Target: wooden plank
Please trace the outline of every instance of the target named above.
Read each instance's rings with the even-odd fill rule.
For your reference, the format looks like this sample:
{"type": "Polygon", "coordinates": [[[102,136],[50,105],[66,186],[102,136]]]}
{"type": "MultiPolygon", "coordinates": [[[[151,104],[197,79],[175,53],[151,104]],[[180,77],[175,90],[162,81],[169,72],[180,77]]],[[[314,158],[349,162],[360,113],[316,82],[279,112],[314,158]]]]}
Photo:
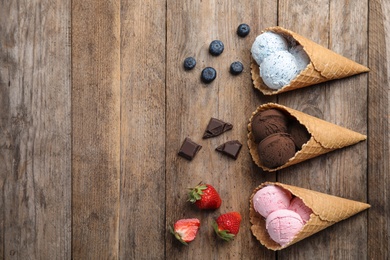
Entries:
{"type": "MultiPolygon", "coordinates": [[[[368,66],[368,0],[355,3],[348,1],[331,1],[330,10],[330,39],[329,48],[361,64],[368,66]],[[341,23],[339,17],[343,17],[341,23]]],[[[334,82],[326,88],[326,96],[329,101],[326,108],[328,120],[336,124],[367,135],[367,112],[368,72],[334,82]]],[[[358,201],[367,202],[367,142],[365,141],[328,155],[327,162],[328,171],[332,177],[329,189],[329,193],[346,198],[358,201]]],[[[366,211],[334,226],[329,234],[333,244],[330,253],[335,259],[367,259],[367,211],[366,211]]]]}
{"type": "Polygon", "coordinates": [[[387,1],[370,1],[369,17],[373,17],[369,21],[369,65],[371,69],[369,76],[368,103],[368,119],[369,127],[368,132],[369,136],[368,143],[368,194],[369,202],[372,206],[368,215],[368,259],[390,259],[390,221],[389,217],[390,207],[389,195],[388,191],[390,186],[390,153],[389,134],[390,124],[389,120],[390,110],[389,96],[390,54],[388,47],[388,43],[390,26],[390,22],[387,17],[390,11],[390,3],[387,1]]]}
{"type": "Polygon", "coordinates": [[[252,86],[250,71],[250,49],[253,41],[263,28],[276,24],[276,1],[246,1],[238,3],[231,1],[168,1],[167,26],[166,133],[166,217],[167,225],[172,224],[178,219],[195,217],[200,219],[201,227],[197,237],[189,247],[184,247],[167,232],[166,255],[173,259],[191,259],[195,258],[220,259],[251,259],[255,256],[260,259],[273,259],[276,255],[261,245],[250,232],[249,213],[249,198],[254,188],[265,180],[273,180],[275,175],[264,175],[253,163],[246,144],[247,138],[247,125],[250,116],[257,106],[269,99],[263,97],[252,86]],[[220,209],[213,211],[199,211],[187,202],[187,188],[195,185],[201,181],[212,184],[219,192],[223,201],[220,209]],[[243,218],[240,232],[234,241],[228,244],[218,239],[211,226],[213,221],[218,215],[229,211],[239,211],[243,218]],[[234,125],[232,130],[214,138],[201,139],[211,117],[218,118],[234,125]],[[216,152],[215,148],[226,141],[238,139],[243,145],[239,158],[235,161],[216,152]],[[187,136],[203,147],[192,161],[188,161],[178,156],[177,153],[183,141],[187,136]],[[201,84],[200,77],[202,69],[212,65],[217,71],[217,79],[209,85],[201,84]],[[208,52],[210,41],[220,39],[225,45],[225,51],[218,57],[211,56],[208,52]],[[229,65],[237,59],[244,64],[244,72],[237,77],[229,74],[229,65]],[[235,34],[239,23],[248,23],[253,31],[245,38],[240,38],[235,34]],[[190,71],[183,71],[183,60],[192,55],[197,61],[196,67],[190,71]]]}
{"type": "Polygon", "coordinates": [[[165,78],[166,6],[166,1],[152,0],[154,1],[122,1],[121,10],[121,138],[121,195],[119,240],[120,238],[120,259],[164,259],[165,217],[165,78]]]}
{"type": "Polygon", "coordinates": [[[87,1],[72,1],[72,130],[73,136],[72,145],[72,207],[73,211],[72,234],[72,257],[76,259],[116,259],[118,255],[119,197],[120,179],[120,0],[101,1],[87,0],[87,1]]]}
{"type": "Polygon", "coordinates": [[[70,95],[70,1],[35,1],[1,1],[0,7],[0,162],[0,259],[71,259],[71,142],[70,95]]]}
{"type": "MultiPolygon", "coordinates": [[[[328,37],[329,27],[329,2],[310,2],[305,3],[302,1],[281,1],[279,4],[279,25],[299,33],[324,46],[328,46],[329,41],[328,37]],[[300,16],[305,13],[304,19],[300,16]],[[305,11],[310,9],[310,13],[305,11]]],[[[326,162],[326,156],[322,156],[290,167],[278,172],[278,181],[322,192],[327,192],[330,176],[323,166],[326,162]]],[[[326,105],[325,88],[327,83],[315,86],[292,91],[279,95],[278,99],[279,103],[317,117],[324,119],[324,108],[326,105]]],[[[281,258],[288,256],[294,256],[297,258],[310,258],[314,255],[321,255],[321,258],[327,258],[329,255],[326,251],[330,244],[325,230],[313,237],[304,240],[278,253],[281,258]]]]}
{"type": "MultiPolygon", "coordinates": [[[[347,1],[311,2],[310,3],[285,1],[280,1],[280,25],[293,30],[336,52],[360,63],[367,65],[367,26],[367,20],[368,4],[366,0],[351,4],[347,1]]],[[[281,171],[278,176],[279,181],[284,182],[359,201],[366,201],[367,145],[365,141],[356,145],[330,153],[281,171]]],[[[366,110],[367,98],[367,74],[331,82],[281,95],[279,99],[280,103],[364,134],[367,132],[367,114],[366,110]]],[[[367,227],[367,215],[364,213],[329,228],[311,238],[305,240],[283,251],[279,254],[282,258],[292,255],[298,258],[309,258],[313,255],[321,255],[321,258],[348,259],[366,259],[367,227]]]]}

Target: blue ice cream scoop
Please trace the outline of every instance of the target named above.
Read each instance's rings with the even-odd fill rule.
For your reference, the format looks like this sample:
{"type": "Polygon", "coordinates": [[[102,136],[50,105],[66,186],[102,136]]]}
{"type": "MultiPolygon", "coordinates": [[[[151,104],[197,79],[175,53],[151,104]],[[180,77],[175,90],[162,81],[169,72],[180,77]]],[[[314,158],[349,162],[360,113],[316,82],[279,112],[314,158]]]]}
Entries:
{"type": "Polygon", "coordinates": [[[288,50],[288,43],[286,39],[282,36],[278,34],[271,32],[265,32],[256,37],[251,49],[252,56],[259,66],[262,63],[265,58],[274,53],[283,50],[288,50]]]}
{"type": "Polygon", "coordinates": [[[263,81],[269,88],[274,89],[279,89],[288,84],[298,75],[300,71],[297,65],[295,57],[287,51],[278,51],[264,59],[260,66],[260,75],[263,81]]]}

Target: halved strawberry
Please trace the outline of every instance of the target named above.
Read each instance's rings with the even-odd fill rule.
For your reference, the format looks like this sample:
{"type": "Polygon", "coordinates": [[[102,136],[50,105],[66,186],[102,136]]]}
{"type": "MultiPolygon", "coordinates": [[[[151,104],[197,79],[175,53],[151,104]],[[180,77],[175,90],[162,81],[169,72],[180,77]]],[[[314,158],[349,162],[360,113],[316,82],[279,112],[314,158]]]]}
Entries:
{"type": "Polygon", "coordinates": [[[193,188],[190,188],[188,201],[195,204],[199,209],[216,209],[220,207],[222,202],[221,198],[216,190],[212,185],[208,184],[199,183],[198,185],[193,188]]]}
{"type": "Polygon", "coordinates": [[[200,226],[200,222],[198,218],[193,218],[191,219],[181,219],[176,222],[173,227],[174,228],[170,227],[170,232],[182,243],[188,246],[188,242],[190,242],[194,240],[200,226]]]}
{"type": "Polygon", "coordinates": [[[221,238],[227,241],[230,241],[234,239],[235,235],[237,235],[239,231],[241,219],[242,219],[240,213],[238,212],[229,212],[219,216],[213,224],[214,229],[217,235],[221,238]]]}

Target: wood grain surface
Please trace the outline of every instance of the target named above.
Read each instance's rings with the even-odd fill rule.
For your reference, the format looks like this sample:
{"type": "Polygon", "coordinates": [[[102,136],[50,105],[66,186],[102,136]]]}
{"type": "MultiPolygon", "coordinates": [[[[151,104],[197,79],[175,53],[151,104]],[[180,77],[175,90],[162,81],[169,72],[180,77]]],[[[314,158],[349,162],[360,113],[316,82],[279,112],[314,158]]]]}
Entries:
{"type": "Polygon", "coordinates": [[[153,0],[122,3],[121,10],[121,180],[119,237],[120,247],[119,255],[120,259],[156,259],[164,257],[165,241],[165,221],[165,179],[166,169],[165,165],[166,135],[165,107],[166,39],[166,10],[164,1],[153,0]]]}
{"type": "Polygon", "coordinates": [[[76,259],[118,259],[119,242],[120,178],[120,143],[121,123],[120,119],[121,99],[120,68],[120,1],[116,0],[102,1],[92,1],[72,1],[72,166],[72,257],[76,259]]]}
{"type": "Polygon", "coordinates": [[[369,65],[373,71],[369,74],[368,91],[368,136],[370,137],[368,141],[368,158],[367,162],[368,166],[367,178],[368,200],[373,207],[368,212],[368,237],[367,254],[369,259],[386,259],[390,257],[390,219],[389,215],[390,209],[390,197],[389,192],[390,182],[389,178],[390,168],[390,131],[390,102],[389,96],[390,84],[389,86],[390,75],[389,71],[390,65],[390,51],[388,47],[390,27],[390,21],[385,18],[390,10],[390,3],[386,1],[378,1],[370,1],[369,17],[375,17],[375,19],[369,20],[369,65]]]}
{"type": "Polygon", "coordinates": [[[70,42],[70,1],[0,1],[0,150],[0,188],[1,192],[0,209],[0,259],[69,259],[71,255],[71,172],[71,89],[70,75],[71,71],[70,42]]]}
{"type": "Polygon", "coordinates": [[[390,4],[386,0],[341,1],[276,1],[158,0],[134,1],[106,0],[62,1],[56,0],[0,1],[0,259],[329,259],[388,259],[390,255],[390,225],[389,184],[390,174],[389,133],[390,53],[387,47],[390,33],[390,4]],[[278,181],[346,198],[369,203],[371,208],[276,253],[263,247],[251,233],[249,218],[249,195],[263,181],[278,181]],[[344,56],[369,67],[371,72],[273,96],[265,96],[253,87],[250,72],[250,48],[255,38],[265,27],[279,25],[296,32],[344,56]],[[332,152],[273,173],[264,172],[253,163],[247,147],[247,126],[250,115],[258,106],[267,102],[276,102],[367,135],[367,141],[332,152]],[[187,202],[187,190],[201,181],[213,184],[223,198],[222,207],[213,211],[200,211],[187,202]],[[241,230],[233,242],[227,243],[217,238],[211,226],[216,216],[229,211],[239,211],[242,215],[241,230]],[[201,227],[195,240],[188,246],[181,245],[169,232],[169,226],[180,218],[200,218],[201,227]],[[211,116],[233,124],[233,129],[215,138],[201,139],[211,116]],[[187,136],[203,147],[193,160],[189,161],[177,155],[182,142],[187,136]],[[214,150],[217,146],[229,140],[238,140],[244,145],[236,161],[214,150]],[[217,69],[217,79],[209,85],[201,82],[200,73],[207,65],[217,69]],[[225,44],[225,51],[217,58],[208,53],[209,43],[216,38],[225,44]],[[241,61],[245,67],[242,74],[234,76],[228,72],[232,61],[241,61]],[[240,23],[249,23],[252,32],[245,38],[237,37],[236,30],[240,23]],[[198,63],[192,71],[184,71],[183,60],[192,55],[198,63]]]}

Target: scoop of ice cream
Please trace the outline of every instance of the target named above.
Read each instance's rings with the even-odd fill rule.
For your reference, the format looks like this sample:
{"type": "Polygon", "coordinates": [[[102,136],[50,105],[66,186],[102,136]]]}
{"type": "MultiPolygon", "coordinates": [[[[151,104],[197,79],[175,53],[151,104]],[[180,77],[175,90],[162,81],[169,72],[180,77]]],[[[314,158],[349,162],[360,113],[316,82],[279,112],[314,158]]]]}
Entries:
{"type": "Polygon", "coordinates": [[[252,128],[254,131],[255,142],[259,142],[261,141],[268,136],[275,133],[283,132],[287,132],[287,128],[286,124],[283,123],[283,121],[275,119],[276,118],[269,118],[269,119],[261,121],[252,128]]]}
{"type": "Polygon", "coordinates": [[[296,197],[292,199],[289,207],[288,208],[288,209],[293,211],[300,215],[305,224],[310,218],[310,214],[314,212],[307,206],[304,203],[299,197],[296,197]]]}
{"type": "Polygon", "coordinates": [[[271,168],[276,168],[285,164],[288,160],[294,156],[295,152],[295,144],[290,135],[286,133],[276,133],[268,136],[259,143],[258,148],[258,153],[260,160],[265,167],[271,168]]]}
{"type": "Polygon", "coordinates": [[[253,117],[252,122],[252,133],[257,144],[259,142],[269,135],[274,133],[283,132],[287,132],[288,128],[287,127],[287,119],[285,115],[280,111],[276,109],[268,109],[258,113],[253,117]]]}
{"type": "Polygon", "coordinates": [[[291,242],[294,237],[302,228],[304,224],[300,216],[295,212],[291,210],[286,209],[283,209],[272,212],[266,219],[266,228],[272,240],[273,240],[283,246],[291,242]]]}
{"type": "Polygon", "coordinates": [[[309,63],[310,63],[310,59],[306,52],[304,50],[302,45],[297,45],[291,48],[290,48],[289,52],[295,57],[297,66],[299,71],[301,71],[306,68],[309,63]]]}
{"type": "Polygon", "coordinates": [[[277,52],[277,51],[286,50],[288,49],[288,44],[285,38],[282,36],[278,34],[271,32],[265,32],[256,37],[251,49],[252,56],[259,66],[263,61],[263,60],[271,54],[277,52]]]}
{"type": "Polygon", "coordinates": [[[269,214],[277,210],[282,209],[286,209],[289,207],[292,195],[289,191],[282,188],[278,186],[272,185],[268,185],[257,191],[253,197],[253,206],[256,212],[257,212],[261,215],[266,218],[269,214]]]}
{"type": "Polygon", "coordinates": [[[299,70],[294,56],[287,51],[278,51],[266,57],[260,65],[260,75],[263,81],[269,88],[274,89],[279,89],[288,84],[299,74],[299,70]]]}
{"type": "Polygon", "coordinates": [[[297,149],[301,149],[303,144],[304,144],[309,141],[309,140],[311,136],[309,132],[307,131],[306,127],[301,124],[297,121],[295,120],[288,125],[288,131],[292,138],[297,148],[297,149]]]}

